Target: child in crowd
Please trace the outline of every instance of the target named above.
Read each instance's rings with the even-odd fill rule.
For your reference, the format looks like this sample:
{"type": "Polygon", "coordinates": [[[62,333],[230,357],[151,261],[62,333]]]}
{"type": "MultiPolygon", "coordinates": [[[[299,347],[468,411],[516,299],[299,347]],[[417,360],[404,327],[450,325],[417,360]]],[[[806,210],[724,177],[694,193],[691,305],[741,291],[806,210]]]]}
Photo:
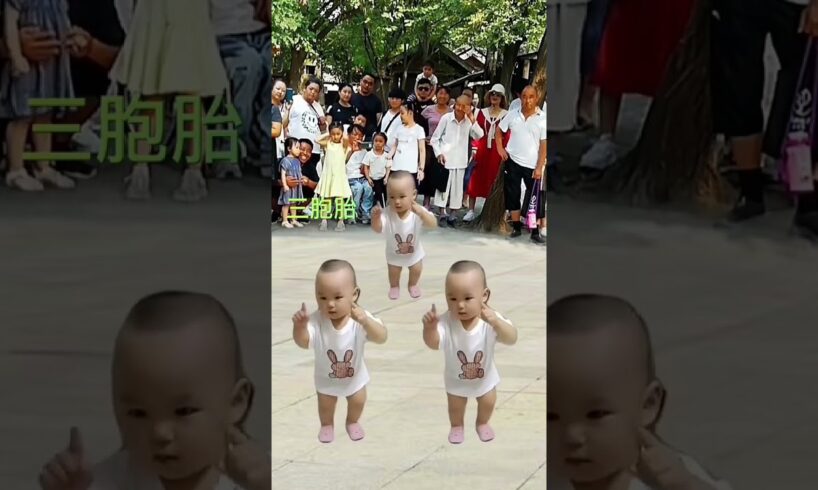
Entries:
{"type": "Polygon", "coordinates": [[[571,295],[556,301],[547,308],[548,336],[547,364],[549,384],[548,423],[548,487],[556,489],[598,488],[603,489],[662,489],[718,490],[731,488],[726,482],[713,479],[696,461],[662,441],[655,429],[665,406],[666,392],[655,371],[655,362],[648,329],[643,319],[632,305],[619,298],[592,294],[571,295]]]}
{"type": "MultiPolygon", "coordinates": [[[[326,154],[317,188],[315,192],[321,199],[330,200],[336,207],[339,200],[344,200],[350,198],[352,194],[346,174],[346,156],[350,150],[349,141],[344,135],[342,123],[337,122],[332,124],[329,133],[324,133],[317,143],[326,149],[326,154]]],[[[345,227],[343,219],[339,217],[335,231],[344,231],[345,227]]],[[[322,219],[319,229],[323,231],[327,231],[327,219],[322,219]]],[[[336,215],[340,214],[336,209],[336,215]]]]}
{"type": "MultiPolygon", "coordinates": [[[[347,156],[346,172],[355,207],[356,216],[363,224],[368,225],[370,222],[370,216],[373,203],[373,190],[371,185],[365,176],[363,170],[363,162],[367,154],[366,150],[362,148],[362,142],[364,135],[365,127],[356,124],[350,127],[349,133],[350,141],[350,150],[347,156]]],[[[351,219],[351,223],[355,223],[355,219],[351,219]]]]}
{"type": "MultiPolygon", "coordinates": [[[[5,100],[2,106],[2,117],[11,119],[6,128],[6,136],[8,156],[8,170],[5,178],[6,184],[10,187],[25,191],[42,191],[44,183],[62,189],[75,188],[74,181],[55,170],[47,160],[37,161],[34,177],[28,173],[24,166],[23,155],[31,124],[47,124],[51,122],[54,110],[49,107],[35,107],[30,104],[31,99],[42,98],[73,98],[73,90],[68,49],[61,49],[57,57],[31,65],[23,55],[19,37],[21,27],[34,26],[51,33],[57,39],[66,39],[71,28],[66,2],[55,0],[5,0],[3,10],[5,43],[9,51],[10,62],[3,65],[0,83],[5,100]]],[[[32,132],[33,147],[39,153],[51,153],[51,134],[32,132]]]]}
{"type": "Polygon", "coordinates": [[[252,405],[254,389],[244,370],[239,340],[233,317],[217,299],[205,294],[170,291],[153,294],[142,299],[130,310],[116,338],[112,363],[112,383],[114,414],[119,428],[121,448],[91,470],[78,428],[72,428],[68,446],[45,466],[40,476],[40,487],[45,490],[129,489],[149,490],[175,487],[190,488],[263,490],[270,488],[270,460],[265,451],[243,435],[242,427],[252,405]]]}
{"type": "Polygon", "coordinates": [[[378,206],[385,207],[385,197],[386,191],[385,182],[388,180],[391,169],[391,159],[386,152],[386,143],[388,138],[386,134],[382,132],[377,132],[373,137],[373,149],[368,151],[363,161],[363,171],[366,178],[374,193],[374,205],[378,206]]]}
{"type": "Polygon", "coordinates": [[[296,199],[303,199],[302,176],[300,157],[301,149],[299,141],[295,138],[290,137],[285,140],[285,148],[289,155],[281,159],[279,166],[279,170],[282,190],[278,202],[282,207],[282,226],[286,228],[291,229],[295,227],[300,228],[305,226],[299,222],[295,212],[290,215],[292,201],[296,199]]]}
{"type": "Polygon", "coordinates": [[[401,170],[391,172],[387,183],[389,206],[384,209],[377,205],[372,211],[372,229],[377,233],[384,233],[386,237],[386,256],[390,288],[388,294],[389,299],[396,300],[400,297],[400,276],[404,267],[409,269],[408,291],[412,298],[419,298],[422,294],[419,284],[425,252],[420,241],[422,227],[435,228],[437,223],[434,215],[417,203],[417,192],[414,178],[409,172],[401,170]]]}
{"type": "Polygon", "coordinates": [[[464,442],[464,417],[469,397],[477,398],[478,407],[476,422],[476,430],[481,441],[486,442],[493,440],[495,435],[489,423],[496,401],[496,387],[499,382],[499,375],[494,362],[494,349],[497,341],[511,346],[517,342],[517,331],[511,322],[488,306],[490,295],[484,269],[479,263],[467,259],[453,264],[446,277],[445,291],[449,311],[438,317],[435,305],[423,316],[423,340],[430,349],[443,351],[445,359],[444,381],[448,400],[448,409],[451,426],[448,439],[453,445],[464,442]]]}
{"type": "Polygon", "coordinates": [[[431,93],[436,93],[438,83],[438,79],[434,73],[435,69],[434,63],[431,61],[426,61],[421,69],[423,70],[416,78],[416,82],[415,87],[417,87],[417,83],[422,79],[426,79],[430,81],[432,85],[431,93]]]}
{"type": "Polygon", "coordinates": [[[426,158],[426,134],[423,128],[415,122],[415,115],[409,103],[404,101],[401,106],[400,112],[401,124],[395,132],[388,144],[390,151],[389,157],[393,160],[393,171],[401,170],[409,172],[415,180],[415,184],[424,179],[424,169],[426,158]]]}
{"type": "Polygon", "coordinates": [[[315,355],[315,367],[314,378],[318,401],[319,418],[321,426],[318,437],[323,444],[334,441],[334,415],[338,397],[346,397],[347,403],[346,429],[351,441],[361,440],[365,434],[359,422],[366,400],[366,386],[370,379],[364,359],[364,346],[366,341],[384,344],[387,338],[387,331],[382,321],[358,305],[360,294],[354,269],[349,262],[335,259],[323,262],[316,275],[315,288],[318,310],[310,315],[305,304],[293,316],[293,337],[296,344],[303,349],[313,347],[315,355]]]}

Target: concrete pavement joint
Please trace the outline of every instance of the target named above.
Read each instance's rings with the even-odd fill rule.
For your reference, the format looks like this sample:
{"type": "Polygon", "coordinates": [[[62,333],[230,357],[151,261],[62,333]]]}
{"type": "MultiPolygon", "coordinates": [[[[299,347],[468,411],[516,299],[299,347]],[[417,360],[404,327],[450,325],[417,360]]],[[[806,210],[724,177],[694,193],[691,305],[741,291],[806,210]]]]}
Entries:
{"type": "Polygon", "coordinates": [[[535,474],[539,471],[546,465],[546,461],[544,461],[541,465],[526,478],[515,490],[519,490],[523,488],[526,484],[529,481],[533,478],[535,474]]]}

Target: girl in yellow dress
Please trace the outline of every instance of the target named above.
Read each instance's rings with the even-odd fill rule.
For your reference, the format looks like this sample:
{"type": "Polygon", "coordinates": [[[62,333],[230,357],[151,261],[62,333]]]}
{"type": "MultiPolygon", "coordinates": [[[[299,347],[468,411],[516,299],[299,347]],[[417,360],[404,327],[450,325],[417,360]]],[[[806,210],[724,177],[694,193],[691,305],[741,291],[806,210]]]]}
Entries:
{"type": "MultiPolygon", "coordinates": [[[[347,157],[351,150],[351,146],[347,137],[344,133],[343,123],[338,122],[331,124],[329,134],[325,134],[316,142],[325,148],[325,157],[318,185],[315,192],[323,199],[331,201],[337,217],[338,215],[337,207],[339,200],[343,201],[351,198],[352,194],[346,172],[347,157]]],[[[344,231],[345,227],[342,215],[336,226],[336,231],[344,231]]],[[[324,232],[327,228],[327,219],[322,219],[319,229],[324,232]]]]}
{"type": "MultiPolygon", "coordinates": [[[[159,100],[178,95],[209,97],[224,94],[228,87],[228,81],[210,18],[209,0],[139,0],[136,4],[125,42],[110,73],[110,79],[125,85],[130,96],[144,100],[159,100]]],[[[198,201],[207,195],[206,183],[199,162],[188,162],[179,188],[174,194],[175,199],[183,201],[198,201]]],[[[132,199],[145,199],[150,197],[150,176],[147,164],[136,162],[128,181],[126,196],[132,199]]],[[[147,155],[152,151],[148,142],[140,140],[137,147],[138,154],[147,155]]],[[[155,134],[156,116],[148,111],[150,134],[155,134]]],[[[187,150],[188,156],[193,151],[193,144],[188,144],[187,150]]]]}

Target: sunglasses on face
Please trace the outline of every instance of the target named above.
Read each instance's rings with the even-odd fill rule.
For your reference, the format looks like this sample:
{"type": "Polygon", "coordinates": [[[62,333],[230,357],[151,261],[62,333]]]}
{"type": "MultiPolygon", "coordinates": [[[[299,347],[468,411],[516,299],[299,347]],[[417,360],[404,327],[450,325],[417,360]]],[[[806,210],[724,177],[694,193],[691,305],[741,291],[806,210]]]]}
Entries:
{"type": "Polygon", "coordinates": [[[425,87],[426,86],[422,87],[418,87],[419,92],[420,91],[427,92],[432,88],[428,87],[425,87]]]}
{"type": "Polygon", "coordinates": [[[490,92],[490,96],[495,97],[493,96],[498,96],[498,97],[502,94],[500,94],[496,92],[490,92]]]}

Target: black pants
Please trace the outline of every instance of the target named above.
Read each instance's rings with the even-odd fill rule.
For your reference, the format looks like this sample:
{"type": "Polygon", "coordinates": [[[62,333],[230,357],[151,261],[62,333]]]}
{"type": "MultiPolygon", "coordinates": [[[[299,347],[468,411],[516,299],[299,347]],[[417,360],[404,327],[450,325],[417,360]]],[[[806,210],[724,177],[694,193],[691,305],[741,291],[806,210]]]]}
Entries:
{"type": "Polygon", "coordinates": [[[374,203],[376,204],[380,203],[381,207],[386,207],[386,201],[385,203],[386,195],[386,188],[385,179],[373,179],[374,203]]]}
{"type": "Polygon", "coordinates": [[[504,187],[505,201],[506,209],[510,211],[521,211],[521,182],[525,182],[526,191],[525,194],[525,203],[529,203],[531,198],[534,182],[533,174],[535,170],[524,167],[510,159],[503,165],[504,187]]]}
{"type": "Polygon", "coordinates": [[[713,65],[714,71],[714,107],[717,129],[728,137],[740,137],[763,133],[765,126],[762,104],[765,76],[764,57],[766,36],[769,34],[781,67],[778,73],[773,102],[766,126],[767,130],[764,141],[764,153],[774,157],[779,156],[807,43],[807,36],[798,32],[801,15],[804,7],[781,0],[720,0],[717,4],[718,20],[714,21],[713,65]]]}

